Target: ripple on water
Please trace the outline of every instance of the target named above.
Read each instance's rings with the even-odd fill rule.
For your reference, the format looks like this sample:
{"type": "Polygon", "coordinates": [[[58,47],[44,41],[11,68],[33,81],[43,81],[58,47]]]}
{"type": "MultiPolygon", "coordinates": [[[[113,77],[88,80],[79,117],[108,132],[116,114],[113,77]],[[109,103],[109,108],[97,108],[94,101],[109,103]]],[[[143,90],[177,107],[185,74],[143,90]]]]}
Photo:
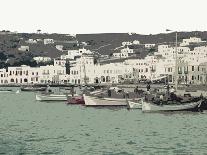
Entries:
{"type": "Polygon", "coordinates": [[[116,153],[110,152],[104,152],[103,155],[134,155],[134,154],[127,152],[126,153],[125,151],[116,153]]]}

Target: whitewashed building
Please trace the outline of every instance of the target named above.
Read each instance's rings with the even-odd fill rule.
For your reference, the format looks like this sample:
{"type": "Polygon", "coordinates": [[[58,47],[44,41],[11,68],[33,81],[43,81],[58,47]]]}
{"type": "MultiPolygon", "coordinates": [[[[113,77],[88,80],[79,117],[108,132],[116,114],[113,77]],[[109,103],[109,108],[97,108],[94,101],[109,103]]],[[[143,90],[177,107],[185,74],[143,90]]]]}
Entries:
{"type": "Polygon", "coordinates": [[[27,39],[29,40],[25,41],[26,43],[33,44],[37,44],[37,40],[33,39],[27,39]]]}
{"type": "Polygon", "coordinates": [[[135,45],[139,45],[140,43],[140,41],[136,40],[134,40],[133,43],[135,45]]]}
{"type": "Polygon", "coordinates": [[[8,70],[4,69],[1,69],[0,72],[0,84],[20,84],[18,85],[27,84],[39,84],[56,83],[60,83],[64,82],[65,78],[63,79],[60,78],[66,75],[66,69],[65,67],[49,65],[48,66],[32,67],[23,65],[19,67],[8,67],[8,70]]]}
{"type": "Polygon", "coordinates": [[[45,45],[50,44],[54,44],[54,40],[52,39],[44,39],[43,41],[45,45]]]}
{"type": "Polygon", "coordinates": [[[37,63],[44,62],[42,63],[46,62],[50,62],[52,59],[49,57],[33,57],[33,58],[37,63]]]}
{"type": "Polygon", "coordinates": [[[132,42],[126,41],[127,42],[122,42],[122,46],[128,46],[134,44],[132,42]]]}
{"type": "Polygon", "coordinates": [[[183,39],[183,42],[179,45],[182,46],[187,46],[191,43],[198,43],[205,42],[200,39],[202,38],[192,37],[188,38],[190,39],[183,39]]]}
{"type": "Polygon", "coordinates": [[[62,45],[57,45],[55,46],[57,50],[62,51],[64,46],[62,45]]]}
{"type": "Polygon", "coordinates": [[[78,56],[82,56],[84,54],[88,55],[93,54],[93,52],[84,48],[76,50],[68,50],[68,54],[66,55],[61,55],[61,59],[73,59],[78,56]]]}
{"type": "Polygon", "coordinates": [[[21,46],[17,49],[20,51],[24,52],[29,51],[29,46],[21,46]]]}
{"type": "Polygon", "coordinates": [[[155,44],[145,44],[145,46],[144,44],[145,48],[151,48],[155,47],[155,44]]]}

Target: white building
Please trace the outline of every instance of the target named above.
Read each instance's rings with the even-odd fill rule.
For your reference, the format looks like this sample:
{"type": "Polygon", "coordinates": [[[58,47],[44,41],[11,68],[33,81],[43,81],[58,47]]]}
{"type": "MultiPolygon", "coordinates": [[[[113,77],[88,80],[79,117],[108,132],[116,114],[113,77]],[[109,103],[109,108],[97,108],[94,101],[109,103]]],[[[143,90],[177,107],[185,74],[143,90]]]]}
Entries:
{"type": "Polygon", "coordinates": [[[125,48],[121,49],[121,53],[125,53],[132,54],[134,53],[133,49],[128,48],[128,46],[125,48]]]}
{"type": "Polygon", "coordinates": [[[125,58],[129,57],[128,53],[126,52],[121,53],[123,52],[115,52],[114,54],[113,52],[113,57],[121,58],[125,58]]]}
{"type": "Polygon", "coordinates": [[[23,52],[29,51],[29,46],[21,46],[17,49],[20,51],[24,51],[23,52]]]}
{"type": "Polygon", "coordinates": [[[139,45],[140,43],[140,41],[136,40],[134,40],[133,43],[135,45],[139,45]]]}
{"type": "Polygon", "coordinates": [[[49,57],[33,57],[33,58],[37,63],[44,62],[50,62],[51,60],[51,58],[49,57]]]}
{"type": "MultiPolygon", "coordinates": [[[[159,45],[158,48],[158,52],[155,52],[155,55],[160,55],[165,58],[169,58],[170,57],[175,58],[176,56],[176,47],[172,47],[168,45],[159,45]]],[[[190,52],[190,48],[188,47],[177,47],[177,57],[183,57],[189,54],[190,52]]]]}
{"type": "Polygon", "coordinates": [[[63,45],[57,45],[55,46],[57,50],[62,51],[63,49],[63,45]]]}
{"type": "Polygon", "coordinates": [[[44,41],[43,41],[45,45],[50,44],[54,44],[54,40],[52,39],[44,39],[44,41]]]}
{"type": "Polygon", "coordinates": [[[133,54],[134,53],[133,49],[128,48],[128,45],[127,47],[120,50],[120,52],[118,51],[119,52],[114,52],[113,55],[113,57],[121,58],[125,58],[129,57],[129,54],[133,54]]]}
{"type": "Polygon", "coordinates": [[[126,42],[122,42],[122,46],[125,46],[132,45],[132,42],[128,42],[130,41],[126,42]]]}
{"type": "Polygon", "coordinates": [[[191,43],[198,43],[205,42],[200,39],[202,38],[192,37],[188,38],[190,39],[183,39],[183,42],[179,45],[182,46],[187,46],[191,43]]]}
{"type": "Polygon", "coordinates": [[[6,69],[1,69],[0,72],[0,84],[20,84],[18,85],[27,84],[41,84],[54,83],[58,83],[65,82],[60,78],[64,75],[66,75],[66,67],[48,65],[48,66],[33,67],[22,65],[24,66],[16,67],[8,67],[8,71],[4,70],[6,69]]]}
{"type": "Polygon", "coordinates": [[[37,40],[33,39],[28,39],[28,40],[24,42],[31,44],[36,44],[37,42],[37,40]]]}
{"type": "Polygon", "coordinates": [[[66,59],[54,59],[54,66],[60,66],[65,67],[66,63],[66,59]]]}
{"type": "Polygon", "coordinates": [[[155,44],[145,44],[145,48],[151,48],[155,47],[155,44]]]}
{"type": "Polygon", "coordinates": [[[80,56],[82,56],[84,54],[89,55],[94,53],[92,52],[91,51],[84,48],[77,50],[68,50],[68,54],[66,55],[61,55],[61,59],[75,59],[75,57],[80,56]]]}

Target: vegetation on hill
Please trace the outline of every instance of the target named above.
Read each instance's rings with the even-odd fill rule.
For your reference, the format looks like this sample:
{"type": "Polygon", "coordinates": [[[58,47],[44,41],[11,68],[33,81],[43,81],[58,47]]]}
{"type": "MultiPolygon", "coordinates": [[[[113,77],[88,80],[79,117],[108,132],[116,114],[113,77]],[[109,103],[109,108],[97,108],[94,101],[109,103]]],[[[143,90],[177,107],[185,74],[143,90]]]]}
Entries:
{"type": "MultiPolygon", "coordinates": [[[[126,41],[130,41],[139,40],[141,44],[152,43],[157,44],[155,45],[162,44],[175,44],[175,32],[171,33],[167,33],[152,35],[129,34],[127,33],[114,33],[92,34],[77,34],[76,37],[64,34],[59,34],[53,33],[55,34],[29,33],[13,33],[9,31],[0,31],[0,68],[8,66],[12,66],[17,65],[17,66],[25,64],[26,65],[37,66],[36,62],[34,62],[33,57],[38,56],[45,56],[53,58],[59,57],[60,55],[64,54],[64,52],[57,50],[55,46],[58,45],[63,45],[63,50],[76,49],[83,47],[83,43],[88,45],[84,45],[84,47],[91,50],[103,55],[112,55],[115,49],[122,46],[122,42],[126,41]],[[45,45],[42,40],[50,38],[54,40],[54,44],[49,44],[45,45]],[[29,46],[29,51],[25,52],[17,50],[21,46],[29,46]],[[29,39],[34,39],[34,40],[38,39],[37,43],[32,44],[25,42],[29,39]],[[73,40],[74,42],[69,42],[73,40]]],[[[181,42],[183,38],[195,37],[199,37],[203,40],[207,40],[207,32],[194,31],[196,32],[178,32],[178,42],[181,42]]],[[[154,53],[157,49],[157,45],[155,48],[149,49],[143,48],[142,44],[141,46],[130,46],[128,47],[134,49],[136,55],[140,57],[144,57],[149,53],[154,53]]],[[[192,44],[191,48],[195,47],[192,44]]]]}

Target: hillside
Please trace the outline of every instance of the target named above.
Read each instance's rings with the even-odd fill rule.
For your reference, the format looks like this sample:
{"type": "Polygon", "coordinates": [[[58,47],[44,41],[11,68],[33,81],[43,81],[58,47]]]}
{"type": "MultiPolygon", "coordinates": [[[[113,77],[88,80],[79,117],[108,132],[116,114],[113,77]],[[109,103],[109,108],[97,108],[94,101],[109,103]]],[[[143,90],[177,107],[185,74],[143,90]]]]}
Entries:
{"type": "MultiPolygon", "coordinates": [[[[4,32],[0,32],[0,68],[4,67],[25,64],[36,66],[35,62],[31,59],[35,56],[47,56],[53,58],[59,57],[63,52],[56,49],[55,45],[63,45],[65,52],[69,49],[77,49],[82,47],[81,42],[87,43],[86,48],[99,53],[103,55],[109,55],[113,53],[115,48],[120,47],[123,41],[130,41],[139,40],[141,44],[151,43],[160,44],[174,44],[175,40],[175,33],[170,33],[150,35],[131,34],[125,33],[114,33],[92,34],[77,34],[76,37],[64,34],[43,34],[31,33],[33,34],[25,33],[18,33],[4,32]],[[29,51],[25,52],[20,51],[17,49],[21,46],[29,46],[29,51]],[[44,39],[53,39],[55,43],[45,45],[43,42],[44,39]],[[37,39],[39,40],[36,44],[26,43],[27,39],[37,39]],[[75,42],[78,41],[78,44],[75,42]]],[[[188,38],[194,36],[202,38],[202,40],[207,40],[207,32],[196,31],[192,32],[178,32],[178,42],[181,42],[183,38],[188,38]]],[[[130,46],[130,48],[134,48],[136,52],[140,54],[140,57],[143,57],[151,51],[145,49],[140,46],[130,46]]]]}

